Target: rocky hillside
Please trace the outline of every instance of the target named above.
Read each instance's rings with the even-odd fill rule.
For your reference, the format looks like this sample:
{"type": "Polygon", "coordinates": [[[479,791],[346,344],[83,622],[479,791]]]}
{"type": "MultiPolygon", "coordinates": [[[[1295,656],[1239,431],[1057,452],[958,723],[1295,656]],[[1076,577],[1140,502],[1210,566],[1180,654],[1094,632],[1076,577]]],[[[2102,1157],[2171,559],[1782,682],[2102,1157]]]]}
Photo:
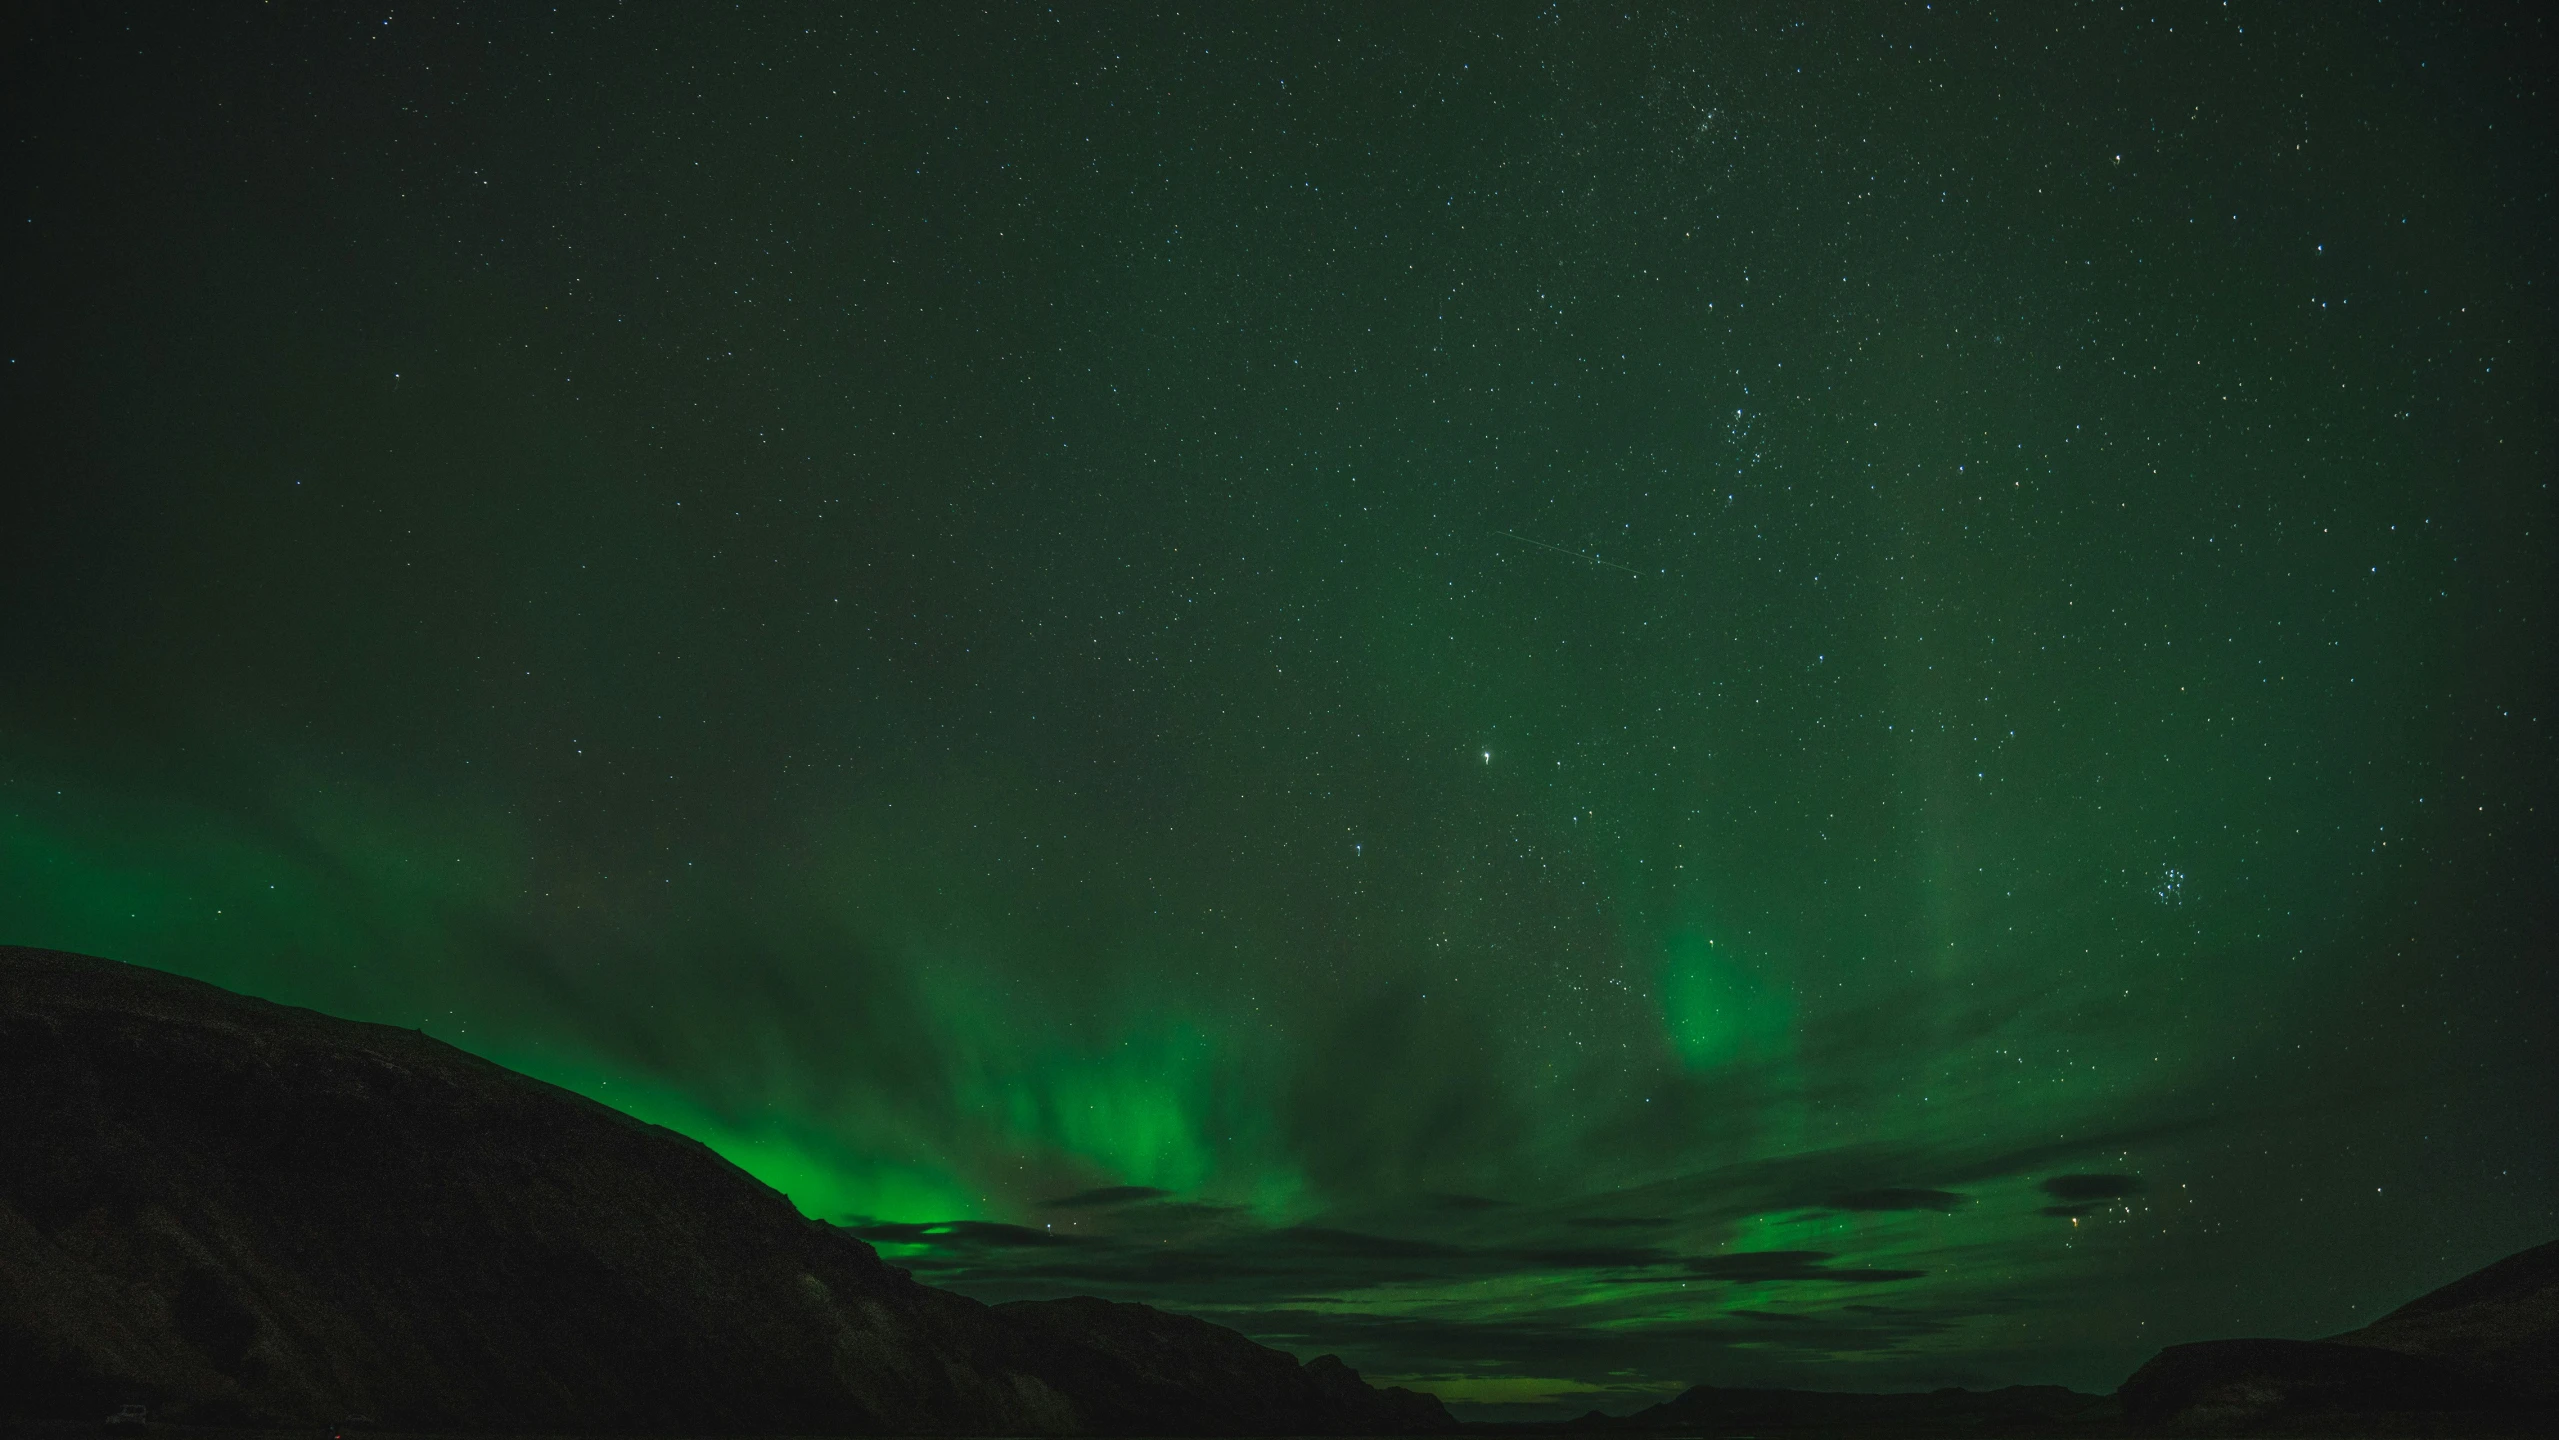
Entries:
{"type": "Polygon", "coordinates": [[[700,1144],[411,1032],[275,1005],[155,971],[55,952],[0,948],[0,1374],[0,1417],[93,1419],[125,1400],[150,1401],[165,1418],[260,1424],[327,1422],[357,1413],[403,1429],[551,1432],[1396,1434],[1456,1429],[1434,1398],[1371,1387],[1330,1357],[1305,1365],[1229,1330],[1141,1307],[1068,1300],[993,1308],[915,1283],[855,1237],[816,1221],[700,1144]]]}
{"type": "Polygon", "coordinates": [[[2480,1385],[2542,1408],[2559,1408],[2559,1241],[2518,1253],[2400,1307],[2369,1326],[2333,1338],[2336,1343],[2386,1349],[2443,1363],[2480,1385]]]}
{"type": "Polygon", "coordinates": [[[2171,1346],[2142,1367],[2118,1391],[2125,1414],[2137,1423],[2191,1430],[2319,1427],[2329,1421],[2356,1427],[2399,1416],[2418,1428],[2494,1431],[2559,1427],[2559,1241],[2519,1253],[2402,1306],[2371,1325],[2324,1341],[2236,1339],[2171,1346]]]}

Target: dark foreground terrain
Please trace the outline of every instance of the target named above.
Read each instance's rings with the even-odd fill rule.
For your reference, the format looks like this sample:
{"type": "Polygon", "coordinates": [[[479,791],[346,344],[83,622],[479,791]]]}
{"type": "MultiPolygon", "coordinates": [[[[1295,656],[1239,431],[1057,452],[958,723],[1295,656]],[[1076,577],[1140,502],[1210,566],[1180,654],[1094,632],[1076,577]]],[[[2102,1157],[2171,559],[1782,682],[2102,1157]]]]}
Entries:
{"type": "Polygon", "coordinates": [[[2235,1339],[2171,1346],[2142,1367],[2118,1391],[2126,1417],[2136,1424],[2194,1430],[2320,1428],[2388,1421],[2400,1427],[2388,1433],[2559,1432],[2559,1241],[2522,1252],[2410,1302],[2364,1328],[2320,1341],[2235,1339]]]}
{"type": "MultiPolygon", "coordinates": [[[[146,1402],[157,1424],[315,1429],[360,1414],[387,1433],[1397,1435],[1458,1430],[1434,1397],[1369,1386],[1332,1356],[1305,1363],[1201,1320],[1087,1298],[989,1306],[916,1283],[851,1234],[817,1221],[696,1142],[402,1029],[343,1021],[108,960],[0,946],[0,1431],[90,1429],[121,1403],[146,1402]]],[[[2559,1435],[2559,1242],[2521,1253],[2325,1342],[2243,1338],[2169,1347],[2106,1398],[2049,1387],[1880,1395],[1698,1387],[1649,1410],[1558,1425],[1468,1428],[1732,1436],[2559,1435]]]]}
{"type": "Polygon", "coordinates": [[[2235,1339],[2171,1346],[2140,1368],[2109,1398],[2055,1387],[2021,1386],[1996,1391],[1865,1394],[1695,1387],[1670,1401],[1620,1418],[1594,1413],[1563,1425],[1507,1428],[1712,1436],[2357,1436],[2426,1437],[2559,1435],[2559,1241],[2519,1253],[2407,1304],[2369,1326],[2327,1340],[2235,1339]]]}
{"type": "Polygon", "coordinates": [[[1629,1431],[1650,1434],[1761,1436],[1770,1434],[2047,1436],[2119,1430],[2120,1411],[2108,1399],[2055,1386],[2019,1386],[1993,1391],[1948,1390],[1881,1394],[1696,1386],[1667,1402],[1619,1418],[1594,1413],[1560,1428],[1581,1431],[1629,1431]]]}
{"type": "Polygon", "coordinates": [[[991,1307],[915,1283],[854,1236],[817,1221],[696,1142],[402,1029],[343,1021],[137,967],[63,953],[0,948],[0,1426],[98,1420],[124,1401],[149,1402],[155,1420],[250,1426],[315,1426],[362,1414],[389,1430],[543,1433],[1408,1434],[1457,1428],[1434,1397],[1371,1387],[1330,1356],[1306,1365],[1224,1328],[1142,1307],[1082,1299],[991,1307]]]}

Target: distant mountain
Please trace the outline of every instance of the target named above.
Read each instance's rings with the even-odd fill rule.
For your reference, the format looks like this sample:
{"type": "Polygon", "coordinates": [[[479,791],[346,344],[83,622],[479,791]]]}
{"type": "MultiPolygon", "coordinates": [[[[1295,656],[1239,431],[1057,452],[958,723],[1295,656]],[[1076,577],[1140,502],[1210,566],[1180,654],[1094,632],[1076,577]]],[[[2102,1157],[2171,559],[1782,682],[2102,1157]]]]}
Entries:
{"type": "Polygon", "coordinates": [[[1696,1387],[1665,1403],[1622,1417],[1593,1412],[1576,1421],[1470,1427],[1501,1431],[1674,1433],[1703,1436],[1914,1436],[2363,1435],[2559,1435],[2559,1241],[2519,1253],[2401,1307],[2362,1329],[2326,1340],[2236,1339],[2171,1346],[2140,1368],[2110,1399],[2049,1387],[1876,1394],[1696,1387]]]}
{"type": "Polygon", "coordinates": [[[853,1235],[817,1221],[698,1143],[403,1029],[338,1020],[138,967],[57,952],[0,949],[0,1420],[87,1419],[139,1400],[167,1419],[271,1425],[333,1422],[356,1413],[397,1429],[563,1433],[1408,1434],[1457,1428],[1432,1396],[1373,1388],[1331,1356],[1305,1365],[1227,1329],[1138,1306],[1075,1299],[991,1307],[916,1283],[853,1235]]]}
{"type": "Polygon", "coordinates": [[[2083,1417],[2111,1411],[2104,1398],[2053,1386],[2018,1386],[1992,1391],[1945,1389],[1931,1392],[1859,1393],[1697,1386],[1666,1402],[1621,1418],[1594,1413],[1563,1428],[1672,1432],[1709,1436],[1752,1436],[1793,1432],[1925,1434],[1946,1433],[1993,1436],[2057,1434],[2083,1417]]]}
{"type": "Polygon", "coordinates": [[[2402,1306],[2369,1326],[2321,1342],[2245,1338],[2171,1346],[2140,1368],[2117,1392],[2128,1420],[2197,1430],[2359,1426],[2391,1417],[2434,1417],[2418,1428],[2559,1429],[2559,1241],[2519,1253],[2402,1306]]]}
{"type": "Polygon", "coordinates": [[[1399,1388],[1375,1390],[1335,1356],[1321,1356],[1304,1364],[1209,1322],[1134,1305],[1083,1297],[1049,1301],[1019,1301],[994,1306],[996,1315],[1055,1342],[1058,1350],[1040,1372],[1075,1394],[1097,1397],[1085,1411],[1095,1429],[1119,1434],[1336,1434],[1353,1417],[1364,1434],[1427,1434],[1457,1428],[1435,1397],[1399,1388]],[[1253,1397],[1249,1425],[1236,1424],[1237,1397],[1253,1397]]]}

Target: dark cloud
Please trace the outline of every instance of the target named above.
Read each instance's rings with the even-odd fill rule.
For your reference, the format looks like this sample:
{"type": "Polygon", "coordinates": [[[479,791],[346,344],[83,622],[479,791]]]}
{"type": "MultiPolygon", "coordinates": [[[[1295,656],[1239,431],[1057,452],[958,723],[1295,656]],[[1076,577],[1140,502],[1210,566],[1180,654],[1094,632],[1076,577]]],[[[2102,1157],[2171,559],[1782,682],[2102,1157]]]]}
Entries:
{"type": "Polygon", "coordinates": [[[1632,1217],[1584,1217],[1572,1219],[1568,1223],[1579,1227],[1601,1229],[1657,1228],[1673,1223],[1672,1218],[1664,1216],[1636,1216],[1632,1217]]]}
{"type": "Polygon", "coordinates": [[[1123,1185],[1090,1189],[1040,1202],[1040,1207],[1046,1209],[1079,1209],[1113,1207],[1170,1196],[1173,1192],[1155,1187],[1135,1185],[1123,1185]]]}
{"type": "Polygon", "coordinates": [[[1834,1252],[1813,1250],[1750,1251],[1700,1256],[1661,1246],[1559,1244],[1534,1236],[1498,1243],[1470,1243],[1314,1225],[1262,1229],[1221,1217],[1217,1223],[1158,1231],[1144,1226],[1112,1233],[1078,1233],[978,1222],[862,1225],[854,1233],[901,1249],[896,1261],[925,1277],[991,1299],[1024,1298],[1081,1289],[1163,1303],[1226,1306],[1348,1295],[1387,1284],[1478,1282],[1512,1276],[1579,1274],[1590,1282],[1652,1288],[1695,1282],[1869,1284],[1918,1278],[1919,1269],[1841,1264],[1834,1252]]]}
{"type": "Polygon", "coordinates": [[[2075,1138],[2011,1147],[1872,1142],[1796,1152],[1700,1169],[1611,1196],[1611,1204],[1653,1213],[1674,1213],[1683,1222],[1730,1222],[1811,1209],[1851,1209],[1843,1200],[1904,1192],[1965,1198],[1962,1191],[1948,1187],[2030,1176],[2073,1161],[2083,1162],[2176,1141],[2230,1122],[2227,1115],[2172,1114],[2090,1131],[2075,1138]],[[1876,1175],[1915,1175],[1937,1179],[1933,1187],[1876,1187],[1876,1175]]]}
{"type": "Polygon", "coordinates": [[[2078,1202],[2119,1199],[2142,1193],[2145,1183],[2137,1176],[2121,1174],[2065,1174],[2051,1177],[2042,1182],[2039,1188],[2059,1202],[2078,1202]]]}
{"type": "Polygon", "coordinates": [[[2144,1183],[2137,1176],[2117,1174],[2066,1174],[2047,1178],[2039,1187],[2057,1202],[2040,1208],[2038,1213],[2050,1217],[2076,1219],[2111,1208],[2119,1201],[2142,1192],[2144,1183]]]}
{"type": "Polygon", "coordinates": [[[2102,1156],[2118,1156],[2126,1152],[2176,1141],[2228,1125],[2230,1113],[2180,1109],[2164,1114],[2140,1118],[2108,1128],[2092,1130],[2073,1137],[1980,1154],[1977,1158],[1932,1173],[1943,1183],[1958,1184],[2028,1175],[2060,1163],[2102,1156]]]}
{"type": "Polygon", "coordinates": [[[1435,1209],[1457,1212],[1476,1212],[1510,1208],[1514,1202],[1471,1194],[1439,1194],[1430,1197],[1430,1203],[1435,1209]]]}
{"type": "Polygon", "coordinates": [[[1144,1214],[1151,1219],[1159,1219],[1170,1222],[1202,1222],[1249,1213],[1249,1206],[1225,1205],[1194,1201],[1172,1200],[1160,1200],[1146,1204],[1144,1214]]]}
{"type": "Polygon", "coordinates": [[[1744,1252],[1686,1260],[1689,1273],[1723,1281],[1771,1281],[1792,1280],[1873,1283],[1918,1278],[1927,1272],[1914,1269],[1833,1269],[1825,1263],[1833,1258],[1830,1252],[1803,1250],[1744,1252]]]}
{"type": "Polygon", "coordinates": [[[1295,1226],[1269,1232],[1270,1242],[1306,1252],[1353,1259],[1401,1259],[1458,1257],[1472,1253],[1466,1248],[1433,1241],[1375,1235],[1316,1226],[1295,1226]]]}
{"type": "Polygon", "coordinates": [[[1935,1211],[1950,1212],[1968,1201],[1969,1197],[1957,1192],[1923,1188],[1879,1188],[1852,1192],[1835,1198],[1831,1203],[1833,1208],[1855,1212],[1935,1211]]]}
{"type": "Polygon", "coordinates": [[[1672,1252],[1653,1247],[1532,1247],[1508,1250],[1501,1253],[1520,1262],[1523,1268],[1582,1269],[1602,1270],[1639,1269],[1672,1264],[1680,1258],[1672,1252]]]}

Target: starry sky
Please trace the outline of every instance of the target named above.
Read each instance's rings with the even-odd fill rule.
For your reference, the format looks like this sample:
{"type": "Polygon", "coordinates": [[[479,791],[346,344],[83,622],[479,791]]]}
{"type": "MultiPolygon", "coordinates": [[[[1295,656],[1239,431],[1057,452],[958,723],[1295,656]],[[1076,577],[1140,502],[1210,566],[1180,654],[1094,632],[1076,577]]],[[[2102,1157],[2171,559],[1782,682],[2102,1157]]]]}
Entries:
{"type": "Polygon", "coordinates": [[[1876,1389],[2039,1382],[2106,1390],[2166,1342],[2334,1333],[2559,1229],[2554,983],[2553,165],[2547,19],[2490,5],[2058,4],[1074,8],[696,6],[32,7],[10,23],[0,635],[0,939],[102,954],[433,1035],[696,1137],[927,1280],[990,1299],[1092,1292],[1194,1312],[1495,1417],[1635,1409],[1695,1382],[1876,1389]]]}

